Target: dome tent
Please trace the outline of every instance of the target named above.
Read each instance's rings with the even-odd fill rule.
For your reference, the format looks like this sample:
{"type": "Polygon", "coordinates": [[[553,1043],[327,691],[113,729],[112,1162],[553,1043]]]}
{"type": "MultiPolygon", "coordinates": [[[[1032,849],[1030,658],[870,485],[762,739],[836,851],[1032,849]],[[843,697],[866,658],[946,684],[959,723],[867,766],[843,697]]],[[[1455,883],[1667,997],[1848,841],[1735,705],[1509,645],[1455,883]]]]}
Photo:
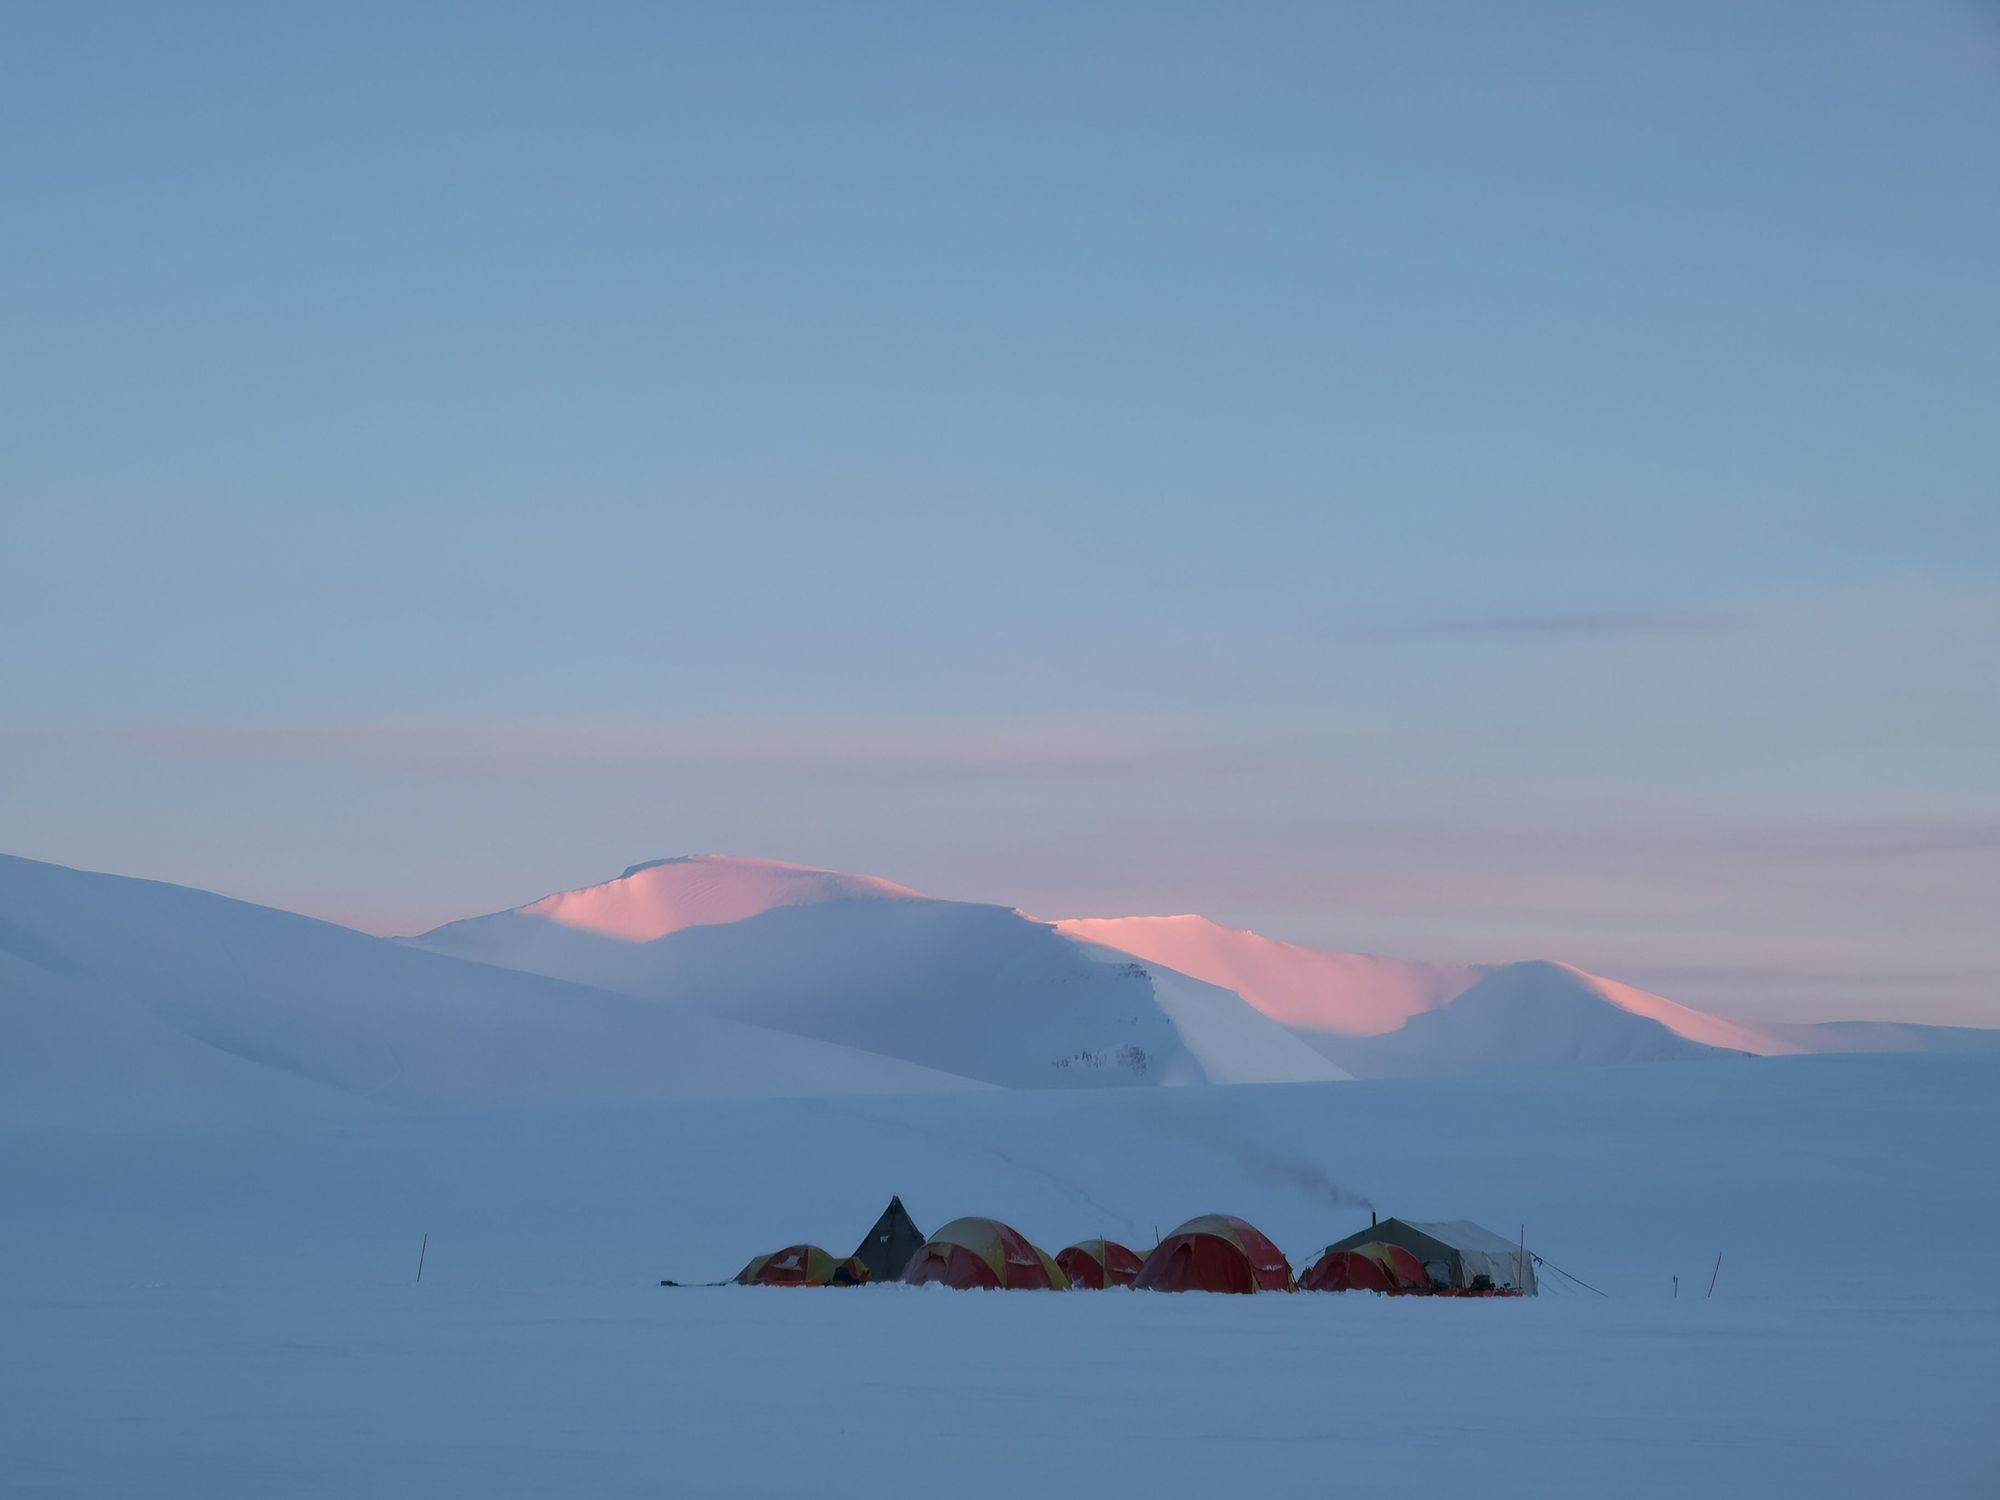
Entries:
{"type": "Polygon", "coordinates": [[[1297,1279],[1300,1291],[1368,1291],[1397,1295],[1430,1293],[1433,1284],[1425,1265],[1410,1251],[1401,1246],[1374,1241],[1348,1249],[1328,1249],[1297,1279]]]}
{"type": "Polygon", "coordinates": [[[1057,1254],[1056,1261],[1068,1278],[1073,1289],[1097,1289],[1130,1285],[1141,1267],[1143,1258],[1123,1244],[1102,1239],[1091,1239],[1069,1246],[1057,1254]]]}
{"type": "Polygon", "coordinates": [[[1164,1239],[1148,1256],[1133,1284],[1139,1290],[1245,1293],[1295,1290],[1288,1260],[1265,1235],[1244,1220],[1226,1215],[1205,1215],[1185,1222],[1164,1239]]]}
{"type": "Polygon", "coordinates": [[[738,1285],[795,1286],[860,1285],[870,1280],[867,1267],[852,1257],[839,1261],[819,1246],[800,1244],[753,1258],[734,1279],[738,1285]]]}
{"type": "Polygon", "coordinates": [[[917,1251],[900,1278],[909,1285],[936,1283],[959,1289],[1068,1289],[1068,1278],[1054,1261],[1013,1228],[993,1219],[970,1217],[953,1220],[934,1233],[917,1251]]]}
{"type": "Polygon", "coordinates": [[[1346,1251],[1371,1243],[1401,1247],[1423,1265],[1434,1288],[1446,1294],[1536,1295],[1538,1288],[1534,1256],[1519,1240],[1511,1240],[1467,1221],[1418,1222],[1387,1218],[1329,1246],[1327,1252],[1346,1251]]]}

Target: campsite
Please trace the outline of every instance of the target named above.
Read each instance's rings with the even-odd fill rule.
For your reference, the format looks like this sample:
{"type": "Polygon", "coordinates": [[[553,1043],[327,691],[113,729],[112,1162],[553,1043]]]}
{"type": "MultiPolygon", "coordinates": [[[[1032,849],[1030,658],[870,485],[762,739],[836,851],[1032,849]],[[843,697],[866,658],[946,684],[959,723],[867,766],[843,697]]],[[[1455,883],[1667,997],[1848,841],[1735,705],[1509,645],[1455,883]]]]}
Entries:
{"type": "Polygon", "coordinates": [[[0,27],[0,411],[0,1500],[2000,1500],[2000,897],[2000,0],[1183,0],[1143,3],[30,0],[0,27]]]}
{"type": "Polygon", "coordinates": [[[1051,1256],[1010,1226],[984,1216],[954,1219],[926,1237],[896,1196],[850,1256],[840,1260],[816,1245],[802,1243],[753,1258],[734,1279],[735,1284],[778,1287],[852,1287],[872,1283],[936,1284],[963,1290],[1100,1290],[1124,1285],[1143,1290],[1237,1294],[1278,1291],[1368,1291],[1391,1295],[1512,1296],[1535,1294],[1535,1261],[1524,1240],[1512,1248],[1492,1232],[1465,1221],[1415,1225],[1391,1218],[1333,1244],[1298,1274],[1263,1232],[1236,1216],[1201,1215],[1179,1226],[1143,1256],[1116,1241],[1097,1238],[1070,1245],[1051,1256]]]}
{"type": "Polygon", "coordinates": [[[1921,1478],[1931,1494],[1976,1496],[1994,1468],[1986,1415],[2000,1400],[2000,1296],[1885,1250],[1884,1227],[1907,1216],[2000,1235],[1989,1153],[2000,1132],[2000,1067],[1985,1057],[1826,1057],[1334,1085],[690,1102],[594,1110],[7,1132],[0,1158],[0,1257],[10,1274],[0,1404],[16,1416],[0,1441],[19,1493],[141,1493],[152,1478],[209,1473],[227,1494],[413,1494],[438,1465],[475,1493],[657,1494],[663,1453],[697,1493],[869,1495],[888,1462],[970,1496],[1095,1488],[1192,1496],[1232,1482],[1252,1444],[1265,1482],[1284,1490],[1315,1483],[1330,1469],[1387,1496],[1448,1492],[1476,1454],[1497,1494],[1679,1496],[1727,1475],[1747,1492],[1873,1497],[1921,1478]],[[1528,1227],[1528,1245],[1603,1290],[1597,1297],[1546,1273],[1537,1298],[985,1293],[888,1284],[829,1291],[659,1288],[660,1278],[729,1282],[752,1254],[817,1236],[837,1255],[861,1246],[896,1193],[924,1231],[983,1208],[1048,1248],[1087,1236],[1143,1248],[1218,1205],[1243,1213],[1298,1267],[1368,1221],[1369,1209],[1528,1227]],[[221,1422],[237,1437],[221,1470],[200,1434],[221,1422]],[[772,1413],[776,1385],[831,1394],[772,1413]]]}

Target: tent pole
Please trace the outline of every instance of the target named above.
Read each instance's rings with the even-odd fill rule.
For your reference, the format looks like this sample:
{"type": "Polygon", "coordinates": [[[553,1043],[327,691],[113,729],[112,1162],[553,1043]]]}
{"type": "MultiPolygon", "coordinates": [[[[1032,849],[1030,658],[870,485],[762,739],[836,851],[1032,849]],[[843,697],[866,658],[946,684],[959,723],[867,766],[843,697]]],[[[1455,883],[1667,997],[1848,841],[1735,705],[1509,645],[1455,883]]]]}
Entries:
{"type": "Polygon", "coordinates": [[[1525,1223],[1520,1228],[1519,1247],[1517,1251],[1517,1278],[1516,1285],[1522,1294],[1526,1294],[1525,1267],[1526,1256],[1525,1249],[1525,1223]]]}
{"type": "Polygon", "coordinates": [[[1722,1259],[1722,1252],[1718,1252],[1707,1296],[1712,1298],[1716,1280],[1719,1275],[1719,1269],[1722,1259]]]}

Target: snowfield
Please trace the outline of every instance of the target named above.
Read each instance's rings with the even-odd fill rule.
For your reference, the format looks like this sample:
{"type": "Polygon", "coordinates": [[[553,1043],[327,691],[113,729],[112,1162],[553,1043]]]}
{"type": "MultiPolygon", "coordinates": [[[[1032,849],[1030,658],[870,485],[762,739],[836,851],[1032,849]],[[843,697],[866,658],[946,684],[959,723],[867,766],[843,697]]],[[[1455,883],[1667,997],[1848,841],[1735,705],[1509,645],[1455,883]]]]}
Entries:
{"type": "Polygon", "coordinates": [[[825,1296],[769,1289],[624,1295],[534,1286],[509,1295],[429,1287],[322,1295],[128,1293],[74,1308],[10,1305],[7,1322],[27,1352],[0,1380],[10,1415],[0,1447],[13,1496],[435,1497],[880,1496],[886,1487],[969,1497],[1367,1493],[1374,1496],[1992,1496],[1995,1314],[1867,1300],[1811,1310],[1754,1301],[1452,1305],[1325,1295],[1286,1299],[872,1290],[825,1296]]]}
{"type": "Polygon", "coordinates": [[[0,858],[0,1493],[13,1496],[860,1496],[937,1484],[961,1496],[1367,1492],[1372,1494],[1968,1496],[2000,1493],[2000,1292],[1976,1250],[2000,1237],[2000,1058],[1988,1033],[1894,1026],[1754,1031],[1555,963],[1458,970],[1314,952],[1193,921],[1051,925],[1003,907],[935,901],[881,881],[759,861],[680,859],[402,944],[188,889],[0,858]],[[1142,1250],[1195,1214],[1241,1214],[1303,1266],[1370,1214],[1477,1221],[1539,1254],[1542,1297],[1524,1300],[712,1288],[755,1254],[803,1240],[850,1252],[894,1193],[927,1229],[970,1213],[1008,1221],[1049,1250],[1104,1235],[1142,1250]],[[1765,1056],[1882,1046],[1899,1055],[1765,1056]]]}
{"type": "Polygon", "coordinates": [[[1385,1494],[1651,1495],[1991,1495],[2000,1476],[2000,1294],[1962,1250],[2000,1234],[1990,1161],[2000,1134],[2000,1058],[1914,1056],[1753,1059],[1451,1079],[1182,1090],[1051,1091],[652,1104],[614,1110],[436,1114],[142,1130],[14,1127],[0,1136],[6,1361],[0,1363],[0,1464],[12,1495],[877,1495],[886,1474],[967,1494],[1212,1493],[1254,1482],[1281,1495],[1352,1484],[1385,1494]],[[1609,1294],[1598,1298],[1544,1269],[1541,1299],[1483,1303],[1340,1296],[1259,1297],[660,1288],[729,1276],[753,1253],[804,1237],[849,1250],[895,1191],[928,1229],[961,1212],[999,1215],[1050,1248],[1101,1232],[1142,1246],[1197,1211],[1236,1211],[1268,1231],[1297,1262],[1380,1212],[1483,1221],[1609,1294]],[[412,1285],[421,1234],[431,1236],[423,1286],[412,1285]],[[1702,1296],[1718,1249],[1724,1256],[1714,1300],[1702,1296]]]}

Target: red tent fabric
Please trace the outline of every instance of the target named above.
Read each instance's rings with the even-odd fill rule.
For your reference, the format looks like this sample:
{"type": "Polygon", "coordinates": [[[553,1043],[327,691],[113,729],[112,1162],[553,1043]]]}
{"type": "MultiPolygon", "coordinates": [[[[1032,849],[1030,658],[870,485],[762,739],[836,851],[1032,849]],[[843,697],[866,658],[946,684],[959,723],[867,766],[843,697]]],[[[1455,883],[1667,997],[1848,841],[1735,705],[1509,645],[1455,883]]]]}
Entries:
{"type": "Polygon", "coordinates": [[[868,1280],[867,1268],[856,1259],[836,1260],[822,1248],[808,1244],[799,1244],[752,1259],[734,1279],[740,1285],[790,1286],[860,1285],[868,1280]]]}
{"type": "Polygon", "coordinates": [[[1246,1221],[1226,1215],[1207,1215],[1186,1222],[1166,1238],[1148,1255],[1132,1285],[1141,1290],[1246,1293],[1295,1290],[1289,1262],[1270,1240],[1246,1221]]]}
{"type": "Polygon", "coordinates": [[[1299,1277],[1299,1287],[1301,1291],[1320,1292],[1368,1291],[1385,1293],[1391,1290],[1389,1273],[1382,1263],[1355,1250],[1326,1252],[1299,1277]]]}
{"type": "Polygon", "coordinates": [[[1069,1282],[1059,1265],[1017,1231],[998,1221],[977,1217],[957,1219],[937,1230],[914,1255],[900,1279],[910,1285],[937,1283],[960,1289],[1068,1289],[1069,1282]]]}
{"type": "Polygon", "coordinates": [[[1328,1250],[1298,1278],[1301,1291],[1338,1291],[1361,1290],[1393,1294],[1430,1293],[1431,1281],[1421,1261],[1405,1247],[1378,1242],[1373,1242],[1345,1250],[1328,1250]]]}
{"type": "Polygon", "coordinates": [[[1055,1258],[1075,1289],[1097,1289],[1131,1285],[1142,1265],[1142,1257],[1122,1244],[1101,1239],[1092,1239],[1064,1248],[1055,1258]]]}

